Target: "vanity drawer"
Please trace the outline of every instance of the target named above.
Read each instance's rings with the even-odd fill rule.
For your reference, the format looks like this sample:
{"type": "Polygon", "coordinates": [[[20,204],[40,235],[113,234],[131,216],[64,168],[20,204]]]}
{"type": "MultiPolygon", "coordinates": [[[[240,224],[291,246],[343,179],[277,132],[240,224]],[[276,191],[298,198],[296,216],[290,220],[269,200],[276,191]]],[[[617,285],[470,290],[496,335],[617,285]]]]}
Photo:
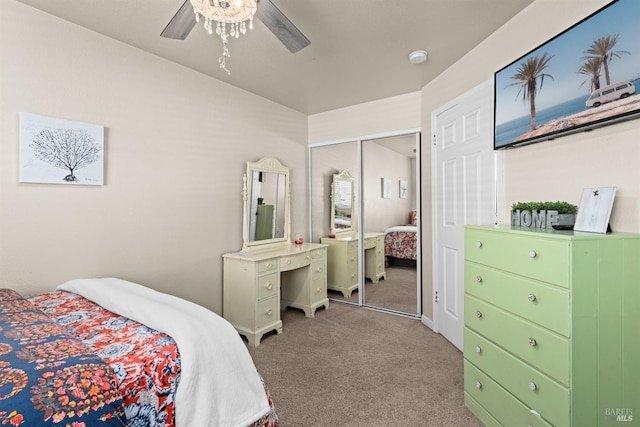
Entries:
{"type": "Polygon", "coordinates": [[[314,261],[327,258],[326,257],[326,248],[323,248],[319,249],[313,250],[309,252],[309,255],[313,261],[314,261]]]}
{"type": "Polygon", "coordinates": [[[543,283],[470,262],[465,262],[465,292],[499,307],[503,309],[563,335],[569,338],[569,291],[563,288],[554,287],[543,283]]]}
{"type": "Polygon", "coordinates": [[[312,280],[320,279],[324,280],[326,276],[325,273],[326,268],[324,260],[320,260],[322,261],[316,261],[312,262],[311,267],[312,280]]]}
{"type": "Polygon", "coordinates": [[[279,297],[275,296],[258,302],[256,308],[256,330],[266,327],[278,322],[280,319],[280,302],[279,297]]]}
{"type": "Polygon", "coordinates": [[[278,271],[278,258],[273,258],[269,259],[257,262],[257,267],[258,275],[261,275],[265,273],[273,272],[278,271]]]}
{"type": "Polygon", "coordinates": [[[376,238],[365,238],[364,241],[364,247],[365,251],[367,249],[375,248],[377,243],[376,240],[376,238]]]}
{"type": "Polygon", "coordinates": [[[566,240],[510,234],[467,228],[465,235],[465,259],[471,261],[490,266],[568,288],[570,276],[569,274],[570,242],[566,240]]]}
{"type": "Polygon", "coordinates": [[[570,402],[568,389],[562,386],[547,376],[516,358],[469,329],[465,327],[464,336],[464,357],[529,407],[533,409],[554,425],[569,425],[569,406],[570,402]]]}
{"type": "Polygon", "coordinates": [[[465,325],[486,338],[496,343],[500,343],[501,347],[554,378],[563,384],[568,386],[569,378],[569,343],[568,339],[509,313],[465,293],[464,305],[465,325]]]}
{"type": "Polygon", "coordinates": [[[481,405],[503,426],[527,426],[538,427],[551,425],[543,419],[532,412],[531,409],[517,399],[471,363],[465,359],[464,362],[464,381],[465,403],[470,398],[476,401],[481,405]]]}
{"type": "Polygon", "coordinates": [[[260,276],[257,280],[257,290],[258,300],[262,300],[278,293],[279,283],[279,275],[280,274],[276,273],[260,276]]]}
{"type": "Polygon", "coordinates": [[[280,270],[283,271],[300,268],[310,264],[310,256],[306,253],[297,254],[286,256],[280,257],[280,270]]]}
{"type": "Polygon", "coordinates": [[[326,282],[323,277],[322,277],[312,279],[310,291],[310,305],[312,305],[320,302],[326,300],[327,296],[326,282]]]}

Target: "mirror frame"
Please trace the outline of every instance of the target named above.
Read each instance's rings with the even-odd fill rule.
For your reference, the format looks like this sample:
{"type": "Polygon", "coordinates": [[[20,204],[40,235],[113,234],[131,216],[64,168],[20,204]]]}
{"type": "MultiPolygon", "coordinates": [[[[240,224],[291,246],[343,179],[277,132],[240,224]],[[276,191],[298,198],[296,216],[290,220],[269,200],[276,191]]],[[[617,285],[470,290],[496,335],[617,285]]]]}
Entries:
{"type": "Polygon", "coordinates": [[[265,157],[255,162],[247,162],[247,169],[243,179],[243,243],[242,252],[246,252],[258,250],[268,250],[290,245],[291,226],[290,211],[290,170],[278,160],[274,158],[265,157]],[[285,175],[284,225],[284,237],[253,241],[249,241],[250,231],[250,225],[249,221],[251,205],[251,193],[249,180],[253,172],[259,172],[280,174],[285,175]]]}
{"type": "Polygon", "coordinates": [[[330,233],[335,235],[348,234],[357,235],[357,222],[356,220],[357,216],[355,206],[355,179],[348,171],[344,170],[339,173],[333,175],[331,190],[331,203],[330,226],[330,233]],[[336,214],[335,216],[336,208],[336,186],[338,182],[347,182],[351,184],[351,226],[347,228],[336,228],[335,226],[336,214]]]}

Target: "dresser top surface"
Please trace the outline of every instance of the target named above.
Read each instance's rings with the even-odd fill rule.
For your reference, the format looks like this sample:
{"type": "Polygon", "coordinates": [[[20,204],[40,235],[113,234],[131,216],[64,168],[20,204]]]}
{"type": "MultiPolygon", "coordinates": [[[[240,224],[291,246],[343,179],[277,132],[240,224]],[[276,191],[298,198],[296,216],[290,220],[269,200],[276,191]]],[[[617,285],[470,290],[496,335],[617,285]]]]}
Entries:
{"type": "Polygon", "coordinates": [[[293,244],[283,247],[271,250],[248,252],[236,252],[223,254],[223,258],[228,258],[245,259],[255,261],[259,261],[265,259],[294,255],[307,252],[318,249],[327,247],[327,244],[313,243],[304,243],[297,245],[293,244]]]}
{"type": "MultiPolygon", "coordinates": [[[[358,235],[353,235],[339,236],[334,237],[322,237],[322,241],[358,241],[359,239],[358,235]]],[[[385,235],[385,233],[375,232],[364,232],[364,239],[369,239],[374,238],[385,235]]]]}
{"type": "Polygon", "coordinates": [[[568,230],[561,230],[502,225],[466,225],[465,229],[471,229],[493,231],[533,237],[549,237],[561,239],[574,240],[607,239],[640,239],[640,234],[632,233],[610,232],[606,234],[568,230]]]}

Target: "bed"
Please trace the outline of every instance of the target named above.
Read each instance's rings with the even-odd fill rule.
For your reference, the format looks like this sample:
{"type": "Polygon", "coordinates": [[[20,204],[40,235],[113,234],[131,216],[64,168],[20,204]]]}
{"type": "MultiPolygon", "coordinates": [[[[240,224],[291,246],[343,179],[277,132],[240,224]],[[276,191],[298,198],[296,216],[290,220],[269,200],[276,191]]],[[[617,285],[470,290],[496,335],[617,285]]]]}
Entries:
{"type": "Polygon", "coordinates": [[[244,343],[230,324],[215,313],[193,303],[120,279],[82,279],[68,282],[49,292],[25,298],[10,289],[0,290],[0,376],[0,425],[33,426],[129,426],[133,427],[238,426],[272,427],[278,425],[278,419],[267,387],[256,369],[244,343]],[[15,374],[17,370],[28,373],[26,380],[15,374]]]}
{"type": "Polygon", "coordinates": [[[417,226],[413,225],[399,225],[385,229],[385,262],[387,266],[404,266],[415,267],[417,258],[417,226]]]}

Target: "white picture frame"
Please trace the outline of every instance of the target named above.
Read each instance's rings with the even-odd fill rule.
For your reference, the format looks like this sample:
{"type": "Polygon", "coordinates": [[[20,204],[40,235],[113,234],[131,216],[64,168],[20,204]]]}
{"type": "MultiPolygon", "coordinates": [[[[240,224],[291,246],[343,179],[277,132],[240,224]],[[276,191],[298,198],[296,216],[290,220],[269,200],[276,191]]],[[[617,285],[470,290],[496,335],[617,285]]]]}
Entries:
{"type": "Polygon", "coordinates": [[[392,183],[390,179],[386,178],[381,178],[381,194],[383,199],[390,199],[392,195],[392,183]]]}
{"type": "Polygon", "coordinates": [[[408,197],[408,184],[406,180],[399,180],[399,198],[400,198],[404,199],[408,197]]]}
{"type": "Polygon", "coordinates": [[[20,156],[19,183],[33,183],[79,185],[94,185],[101,186],[104,182],[104,127],[99,125],[72,121],[29,113],[19,112],[20,130],[19,142],[20,156]]]}
{"type": "Polygon", "coordinates": [[[602,187],[600,188],[592,188],[584,189],[581,198],[573,230],[605,234],[609,229],[609,223],[616,191],[616,187],[602,187]]]}

